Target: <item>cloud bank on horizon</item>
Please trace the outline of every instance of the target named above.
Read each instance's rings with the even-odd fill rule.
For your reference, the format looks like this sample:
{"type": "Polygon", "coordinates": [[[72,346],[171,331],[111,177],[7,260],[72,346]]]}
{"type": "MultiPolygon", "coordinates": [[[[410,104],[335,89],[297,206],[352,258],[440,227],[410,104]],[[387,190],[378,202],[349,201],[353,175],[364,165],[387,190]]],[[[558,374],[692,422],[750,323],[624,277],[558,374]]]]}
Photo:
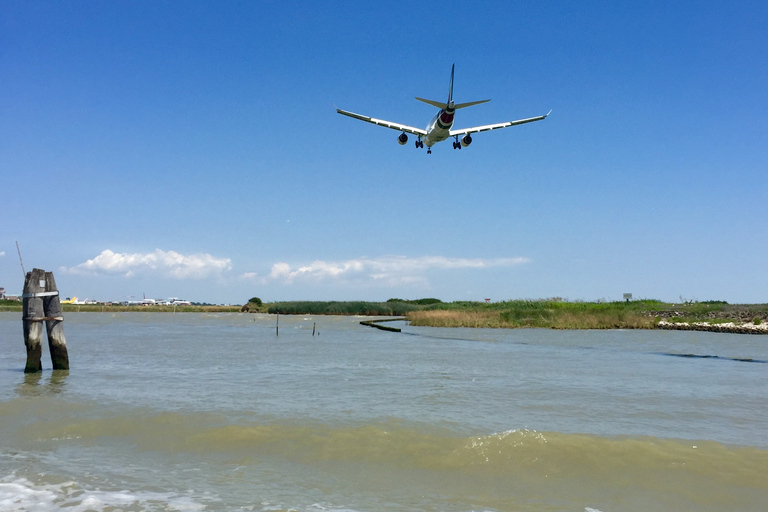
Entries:
{"type": "Polygon", "coordinates": [[[408,257],[404,256],[382,256],[375,258],[366,257],[338,262],[314,261],[311,264],[294,268],[286,262],[279,262],[272,265],[269,275],[261,276],[255,273],[244,273],[241,277],[247,279],[254,279],[262,283],[276,281],[288,284],[300,281],[308,281],[315,282],[334,279],[340,281],[357,282],[366,281],[370,284],[376,284],[386,287],[414,284],[429,286],[425,273],[431,270],[476,269],[518,265],[531,261],[525,257],[484,259],[480,258],[452,258],[441,256],[408,257]]]}
{"type": "Polygon", "coordinates": [[[166,251],[159,249],[149,253],[115,253],[107,248],[97,256],[73,267],[61,267],[64,272],[79,275],[90,275],[113,274],[129,277],[139,274],[155,274],[176,279],[202,279],[218,275],[231,269],[232,265],[230,258],[217,258],[209,254],[200,254],[184,255],[172,250],[166,251]]]}
{"type": "MultiPolygon", "coordinates": [[[[425,273],[435,270],[485,269],[497,267],[509,267],[527,263],[531,260],[525,257],[503,258],[454,258],[442,256],[412,257],[390,255],[378,257],[364,257],[342,261],[330,261],[316,260],[306,265],[292,265],[286,262],[275,262],[268,275],[261,275],[255,272],[245,272],[238,275],[238,279],[262,284],[271,283],[289,284],[298,283],[313,283],[330,281],[388,287],[403,285],[413,285],[430,286],[425,273]]],[[[115,275],[129,278],[141,275],[149,275],[180,280],[199,280],[214,277],[222,277],[233,270],[232,259],[218,257],[205,253],[185,255],[172,250],[165,251],[160,249],[146,253],[116,253],[108,248],[95,257],[72,267],[62,267],[61,270],[72,275],[89,276],[115,275]]]]}

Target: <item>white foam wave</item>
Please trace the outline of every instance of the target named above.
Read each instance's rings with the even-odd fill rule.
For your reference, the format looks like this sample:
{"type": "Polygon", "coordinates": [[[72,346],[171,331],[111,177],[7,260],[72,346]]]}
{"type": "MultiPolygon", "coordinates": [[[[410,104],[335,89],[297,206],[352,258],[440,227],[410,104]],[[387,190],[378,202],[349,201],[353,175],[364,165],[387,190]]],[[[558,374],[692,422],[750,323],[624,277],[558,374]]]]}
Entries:
{"type": "Polygon", "coordinates": [[[0,509],[4,512],[45,512],[63,510],[70,512],[104,512],[108,510],[120,510],[128,508],[152,511],[157,510],[181,512],[198,512],[205,509],[206,505],[198,502],[192,497],[173,493],[118,491],[84,490],[72,481],[58,484],[36,484],[25,478],[11,476],[0,479],[0,509]]]}
{"type": "MultiPolygon", "coordinates": [[[[210,509],[222,510],[222,502],[216,497],[207,493],[195,497],[190,490],[185,494],[170,492],[133,491],[123,490],[117,491],[89,490],[72,481],[55,484],[47,483],[35,483],[27,478],[12,474],[0,479],[0,512],[116,512],[132,510],[140,510],[144,512],[199,512],[210,509]]],[[[266,512],[288,511],[303,512],[358,512],[350,508],[318,503],[298,507],[288,506],[261,501],[261,505],[239,506],[238,510],[258,510],[266,512]]]]}

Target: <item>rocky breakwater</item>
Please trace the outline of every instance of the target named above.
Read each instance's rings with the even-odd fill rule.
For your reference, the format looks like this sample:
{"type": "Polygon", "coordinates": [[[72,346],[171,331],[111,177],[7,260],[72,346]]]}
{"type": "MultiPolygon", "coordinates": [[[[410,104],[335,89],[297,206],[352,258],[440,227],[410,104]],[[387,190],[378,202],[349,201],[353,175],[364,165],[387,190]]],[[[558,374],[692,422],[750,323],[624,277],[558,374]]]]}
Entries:
{"type": "Polygon", "coordinates": [[[742,334],[768,334],[768,322],[761,322],[756,324],[752,322],[726,322],[720,323],[698,322],[670,322],[662,319],[657,325],[658,329],[679,330],[690,330],[742,334]]]}

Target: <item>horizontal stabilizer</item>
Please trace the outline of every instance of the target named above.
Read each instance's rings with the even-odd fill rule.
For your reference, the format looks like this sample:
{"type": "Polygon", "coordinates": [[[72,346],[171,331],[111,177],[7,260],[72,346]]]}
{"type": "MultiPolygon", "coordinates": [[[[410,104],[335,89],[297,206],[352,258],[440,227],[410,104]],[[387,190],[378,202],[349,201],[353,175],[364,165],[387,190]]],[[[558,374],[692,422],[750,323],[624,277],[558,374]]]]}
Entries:
{"type": "Polygon", "coordinates": [[[415,99],[433,106],[437,108],[442,109],[446,107],[447,106],[446,102],[443,102],[425,99],[417,97],[415,99]]]}
{"type": "MultiPolygon", "coordinates": [[[[416,99],[440,109],[446,108],[448,105],[444,102],[437,101],[416,97],[416,99]]],[[[458,110],[459,109],[485,103],[490,101],[490,99],[486,100],[483,100],[471,102],[456,104],[454,105],[454,109],[458,110]]]]}
{"type": "Polygon", "coordinates": [[[490,101],[490,99],[486,100],[483,100],[471,102],[457,104],[453,107],[457,110],[463,108],[473,106],[479,104],[485,103],[490,101]]]}

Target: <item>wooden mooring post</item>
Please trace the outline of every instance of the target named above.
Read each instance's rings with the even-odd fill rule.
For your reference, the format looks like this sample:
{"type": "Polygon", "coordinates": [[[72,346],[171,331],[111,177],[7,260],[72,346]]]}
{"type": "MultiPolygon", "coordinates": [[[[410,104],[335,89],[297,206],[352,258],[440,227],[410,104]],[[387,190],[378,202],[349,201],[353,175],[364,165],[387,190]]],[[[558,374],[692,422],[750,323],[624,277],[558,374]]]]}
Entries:
{"type": "Polygon", "coordinates": [[[52,272],[48,272],[35,268],[31,272],[27,272],[22,296],[23,302],[23,321],[24,339],[27,351],[27,361],[24,373],[34,373],[42,370],[42,323],[46,322],[47,333],[53,369],[58,370],[69,370],[68,356],[63,328],[63,320],[59,295],[52,272]]]}

